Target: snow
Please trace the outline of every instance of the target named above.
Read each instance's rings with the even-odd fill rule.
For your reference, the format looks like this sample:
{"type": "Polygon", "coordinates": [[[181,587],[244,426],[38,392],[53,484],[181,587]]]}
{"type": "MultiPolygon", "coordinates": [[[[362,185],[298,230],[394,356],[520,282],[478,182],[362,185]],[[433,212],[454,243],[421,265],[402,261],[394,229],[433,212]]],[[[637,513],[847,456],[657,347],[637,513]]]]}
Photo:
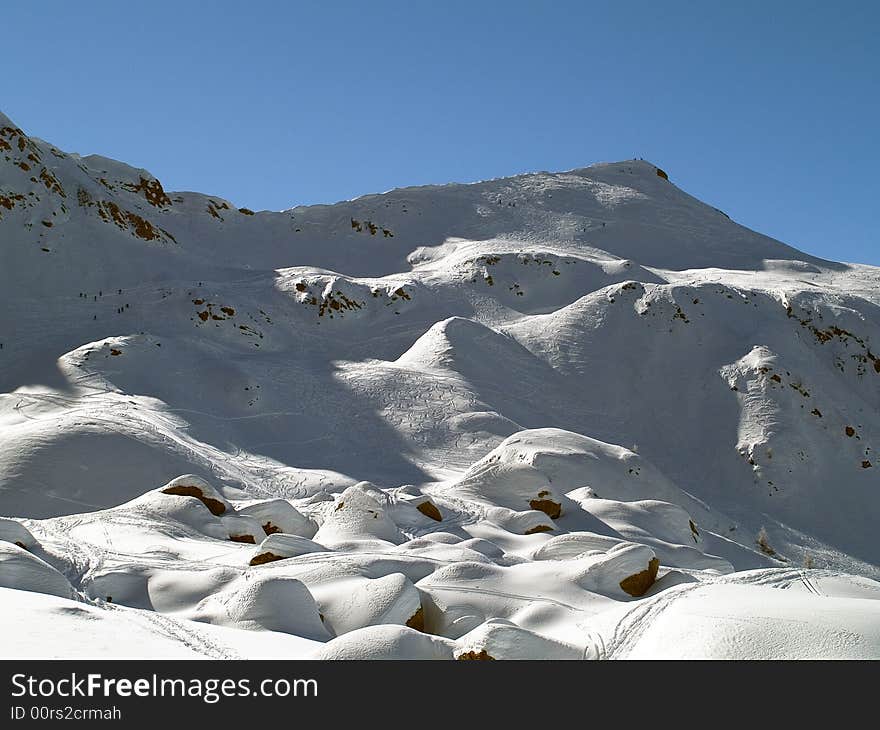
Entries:
{"type": "Polygon", "coordinates": [[[454,645],[451,641],[420,632],[414,629],[392,625],[381,625],[358,629],[328,643],[314,653],[313,658],[321,660],[398,660],[402,659],[417,660],[449,660],[453,658],[452,653],[454,645]]]}
{"type": "Polygon", "coordinates": [[[683,595],[676,593],[674,602],[662,608],[651,606],[645,609],[659,611],[644,633],[631,639],[621,651],[621,658],[640,659],[876,659],[880,648],[880,607],[877,601],[857,598],[824,597],[806,601],[794,592],[769,588],[728,585],[692,588],[683,595]]]}
{"type": "Polygon", "coordinates": [[[880,550],[875,523],[880,497],[880,268],[820,260],[744,227],[677,188],[646,161],[634,160],[464,184],[405,188],[334,204],[253,213],[215,195],[166,191],[149,172],[101,156],[68,154],[28,135],[0,114],[0,609],[5,627],[2,656],[122,657],[507,659],[698,658],[879,658],[880,550]]]}
{"type": "Polygon", "coordinates": [[[253,518],[260,524],[267,535],[277,532],[309,538],[313,537],[316,531],[316,525],[301,513],[286,500],[276,499],[272,500],[255,501],[238,506],[238,514],[253,518]]]}
{"type": "Polygon", "coordinates": [[[308,658],[323,645],[317,642],[280,632],[257,632],[211,626],[156,613],[106,605],[98,607],[83,602],[0,587],[0,622],[4,627],[3,658],[125,659],[138,658],[165,659],[253,659],[308,658]]]}
{"type": "Polygon", "coordinates": [[[583,651],[572,645],[546,638],[537,633],[528,631],[511,622],[500,619],[491,619],[459,639],[457,648],[453,652],[456,659],[460,660],[490,658],[495,660],[512,659],[528,660],[537,657],[548,660],[570,660],[583,658],[583,651]]]}
{"type": "Polygon", "coordinates": [[[316,603],[308,589],[301,581],[283,576],[276,576],[260,572],[247,573],[226,585],[223,589],[208,596],[195,607],[193,619],[208,623],[257,631],[275,631],[317,640],[325,640],[330,637],[322,623],[316,603]]]}
{"type": "Polygon", "coordinates": [[[361,482],[346,489],[339,496],[332,510],[324,516],[323,522],[314,537],[316,542],[330,546],[360,541],[389,546],[399,544],[405,540],[404,535],[387,513],[382,503],[386,497],[375,486],[366,482],[361,482]]]}
{"type": "Polygon", "coordinates": [[[11,518],[0,517],[0,541],[12,543],[24,549],[29,550],[36,547],[36,542],[32,534],[19,522],[11,518]]]}
{"type": "Polygon", "coordinates": [[[295,534],[274,533],[263,539],[250,562],[255,565],[274,560],[295,557],[314,552],[322,552],[327,549],[318,543],[295,534]]]}
{"type": "Polygon", "coordinates": [[[0,586],[8,588],[68,598],[74,596],[74,589],[66,578],[51,565],[17,545],[3,542],[0,546],[0,586]]]}
{"type": "Polygon", "coordinates": [[[421,602],[419,592],[408,578],[401,573],[391,573],[377,578],[367,578],[355,577],[316,588],[316,597],[326,609],[324,613],[324,621],[336,635],[342,635],[354,630],[368,626],[388,624],[408,625],[414,628],[421,628],[421,602]]]}

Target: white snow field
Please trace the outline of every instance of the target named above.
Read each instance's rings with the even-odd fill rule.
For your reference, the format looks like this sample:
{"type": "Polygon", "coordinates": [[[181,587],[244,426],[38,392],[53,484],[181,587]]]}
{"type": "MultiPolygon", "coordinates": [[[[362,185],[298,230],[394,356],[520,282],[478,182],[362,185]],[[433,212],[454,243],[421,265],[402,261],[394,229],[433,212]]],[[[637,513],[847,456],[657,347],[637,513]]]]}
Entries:
{"type": "Polygon", "coordinates": [[[680,190],[652,163],[636,160],[480,182],[401,189],[330,205],[252,212],[214,195],[166,191],[150,173],[103,157],[68,154],[25,133],[0,114],[0,643],[2,657],[151,657],[373,659],[880,658],[880,268],[820,260],[742,226],[680,190]]]}

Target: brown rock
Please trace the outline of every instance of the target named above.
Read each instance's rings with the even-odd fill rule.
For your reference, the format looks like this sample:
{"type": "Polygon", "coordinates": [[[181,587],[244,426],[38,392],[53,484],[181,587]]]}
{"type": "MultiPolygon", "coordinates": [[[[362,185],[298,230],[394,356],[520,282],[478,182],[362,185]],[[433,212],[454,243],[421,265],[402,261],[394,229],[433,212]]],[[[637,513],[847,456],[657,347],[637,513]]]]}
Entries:
{"type": "Polygon", "coordinates": [[[204,503],[213,515],[217,516],[223,514],[226,509],[225,505],[219,501],[204,495],[201,489],[195,486],[178,485],[164,489],[162,493],[171,495],[195,497],[204,503]]]}
{"type": "Polygon", "coordinates": [[[270,552],[266,552],[255,556],[249,561],[249,565],[254,566],[284,559],[284,557],[270,552]]]}
{"type": "Polygon", "coordinates": [[[414,614],[406,622],[406,626],[415,629],[424,633],[424,615],[423,608],[420,606],[414,614]]]}
{"type": "Polygon", "coordinates": [[[253,536],[248,534],[242,535],[230,535],[230,540],[237,542],[242,543],[257,544],[253,536]]]}
{"type": "Polygon", "coordinates": [[[543,525],[539,524],[525,531],[524,535],[529,535],[539,533],[552,531],[554,529],[548,525],[543,525]]]}
{"type": "Polygon", "coordinates": [[[650,560],[647,569],[624,579],[620,584],[621,589],[631,596],[636,597],[643,596],[655,581],[659,567],[659,560],[655,557],[650,560]]]}
{"type": "Polygon", "coordinates": [[[271,521],[269,521],[262,526],[264,531],[266,535],[269,535],[281,532],[281,529],[273,524],[271,521]]]}
{"type": "Polygon", "coordinates": [[[425,501],[417,506],[417,510],[428,517],[438,522],[442,520],[442,515],[438,508],[431,501],[425,501]]]}
{"type": "Polygon", "coordinates": [[[462,653],[457,656],[457,660],[495,660],[495,658],[488,654],[484,648],[478,652],[470,651],[462,653]]]}
{"type": "MultiPolygon", "coordinates": [[[[543,512],[548,515],[551,519],[557,519],[561,514],[561,504],[560,504],[548,499],[535,499],[528,502],[531,509],[543,512]]],[[[547,494],[545,491],[540,494],[547,494]]]]}

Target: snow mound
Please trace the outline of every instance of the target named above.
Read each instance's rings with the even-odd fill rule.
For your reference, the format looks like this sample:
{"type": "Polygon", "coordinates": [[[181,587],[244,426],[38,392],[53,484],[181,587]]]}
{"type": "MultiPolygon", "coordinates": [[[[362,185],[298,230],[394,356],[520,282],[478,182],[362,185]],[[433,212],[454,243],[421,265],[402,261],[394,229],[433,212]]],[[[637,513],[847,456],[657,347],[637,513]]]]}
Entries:
{"type": "Polygon", "coordinates": [[[457,640],[453,656],[458,660],[527,660],[539,657],[549,660],[574,660],[583,658],[583,651],[576,646],[544,637],[537,633],[523,629],[515,624],[501,619],[493,619],[483,624],[457,640]]]}
{"type": "Polygon", "coordinates": [[[267,659],[307,658],[321,643],[283,633],[246,631],[193,622],[179,617],[164,616],[158,621],[155,613],[144,611],[86,604],[58,597],[0,587],[0,622],[9,632],[3,641],[4,658],[114,659],[239,659],[244,658],[267,659]]]}
{"type": "Polygon", "coordinates": [[[660,499],[702,515],[709,514],[707,509],[680,489],[643,458],[628,449],[562,430],[549,428],[521,431],[509,437],[472,467],[458,480],[449,487],[450,494],[520,511],[529,508],[545,512],[553,520],[565,512],[566,493],[588,486],[595,495],[619,500],[660,499]]]}
{"type": "Polygon", "coordinates": [[[43,560],[24,549],[12,543],[0,542],[0,587],[40,593],[67,598],[73,598],[76,592],[68,580],[57,570],[43,560]]]}
{"type": "Polygon", "coordinates": [[[422,592],[426,631],[456,639],[492,618],[503,618],[523,628],[540,633],[556,630],[561,630],[560,636],[570,636],[570,630],[586,616],[644,595],[654,583],[660,565],[651,548],[630,543],[620,543],[609,548],[606,552],[590,551],[571,560],[523,562],[505,567],[488,563],[462,562],[439,568],[415,585],[422,592]]]}
{"type": "Polygon", "coordinates": [[[220,540],[229,540],[228,528],[218,516],[214,515],[201,499],[192,494],[167,494],[161,488],[147,493],[123,505],[118,509],[131,510],[146,515],[159,522],[172,520],[192,528],[202,534],[220,540]]]}
{"type": "Polygon", "coordinates": [[[232,506],[207,482],[196,475],[188,474],[174,479],[160,489],[161,493],[170,495],[194,497],[203,503],[213,515],[223,515],[232,506]]]}
{"type": "Polygon", "coordinates": [[[325,547],[307,538],[295,534],[273,533],[262,541],[250,561],[250,565],[260,565],[266,563],[307,554],[326,551],[325,547]]]}
{"type": "Polygon", "coordinates": [[[312,658],[322,660],[396,660],[400,659],[421,660],[452,660],[454,644],[440,637],[431,636],[404,626],[381,625],[362,628],[348,633],[329,642],[314,654],[312,658]]]}
{"type": "Polygon", "coordinates": [[[281,533],[300,536],[306,538],[312,538],[317,530],[317,526],[294,507],[289,501],[281,499],[273,499],[250,503],[243,506],[239,505],[237,510],[238,514],[247,516],[256,519],[261,525],[266,535],[281,533]]]}
{"type": "Polygon", "coordinates": [[[12,543],[26,550],[30,550],[37,546],[38,543],[31,533],[18,521],[10,518],[0,517],[0,541],[12,543]]]}
{"type": "Polygon", "coordinates": [[[425,519],[440,523],[443,519],[443,513],[431,498],[412,485],[408,485],[389,493],[390,505],[390,514],[395,523],[402,527],[423,527],[429,524],[425,519]]]}
{"type": "Polygon", "coordinates": [[[620,540],[614,537],[585,532],[573,532],[565,534],[558,535],[543,543],[533,554],[533,560],[569,560],[577,558],[586,553],[604,552],[618,544],[620,540]]]}
{"type": "Polygon", "coordinates": [[[675,598],[655,598],[652,605],[669,604],[635,637],[631,637],[615,656],[633,659],[872,659],[880,655],[880,601],[857,598],[813,596],[808,597],[768,587],[740,585],[699,586],[675,598]]]}
{"type": "Polygon", "coordinates": [[[326,625],[339,635],[367,626],[383,624],[400,624],[419,630],[423,629],[423,615],[419,593],[409,579],[401,573],[391,573],[378,578],[350,578],[333,581],[313,587],[314,595],[320,606],[326,625]]]}
{"type": "Polygon", "coordinates": [[[230,540],[243,543],[256,544],[262,541],[265,535],[263,528],[258,520],[246,515],[236,514],[221,515],[221,521],[227,531],[230,540]]]}
{"type": "Polygon", "coordinates": [[[368,483],[362,482],[348,488],[340,494],[332,511],[327,515],[314,537],[316,542],[329,546],[344,544],[354,541],[381,541],[398,545],[406,539],[386,510],[384,494],[368,483]]]}
{"type": "Polygon", "coordinates": [[[489,507],[484,510],[486,520],[498,526],[504,530],[519,535],[531,535],[536,533],[551,532],[557,529],[557,524],[550,518],[549,514],[560,514],[556,503],[547,498],[547,490],[543,489],[538,491],[538,496],[529,502],[537,509],[518,511],[503,507],[489,507]]]}
{"type": "Polygon", "coordinates": [[[405,353],[396,360],[397,365],[414,369],[436,369],[452,371],[477,382],[487,379],[494,380],[498,374],[493,365],[499,362],[522,360],[531,361],[538,366],[529,352],[513,339],[472,320],[461,317],[451,317],[435,324],[405,353]]]}
{"type": "Polygon", "coordinates": [[[602,554],[583,555],[578,563],[582,565],[582,571],[577,580],[578,584],[592,591],[621,598],[642,596],[650,589],[657,577],[659,561],[652,550],[644,545],[621,543],[614,546],[602,554]]]}
{"type": "Polygon", "coordinates": [[[247,573],[199,603],[192,616],[197,621],[250,630],[282,632],[317,640],[326,640],[329,635],[323,624],[315,601],[307,587],[299,580],[258,571],[247,573]]]}

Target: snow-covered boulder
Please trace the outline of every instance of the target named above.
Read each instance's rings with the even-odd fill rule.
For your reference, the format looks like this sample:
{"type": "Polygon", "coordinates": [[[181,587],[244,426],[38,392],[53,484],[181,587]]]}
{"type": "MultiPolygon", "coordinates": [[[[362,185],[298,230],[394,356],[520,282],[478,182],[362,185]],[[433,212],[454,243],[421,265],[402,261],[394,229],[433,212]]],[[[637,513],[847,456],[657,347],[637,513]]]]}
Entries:
{"type": "Polygon", "coordinates": [[[0,587],[48,594],[65,598],[75,597],[75,590],[67,579],[57,570],[43,560],[24,549],[12,543],[0,542],[0,587]]]}
{"type": "Polygon", "coordinates": [[[338,635],[366,626],[382,624],[400,624],[419,630],[425,627],[419,592],[410,580],[400,573],[392,573],[375,579],[363,578],[347,578],[312,586],[313,595],[320,606],[327,625],[338,635]]]}
{"type": "Polygon", "coordinates": [[[577,561],[579,573],[575,581],[585,589],[622,599],[629,597],[640,597],[648,591],[656,580],[660,562],[653,551],[647,546],[624,542],[613,546],[604,553],[596,552],[583,554],[577,561]]]}
{"type": "Polygon", "coordinates": [[[379,625],[367,627],[350,632],[334,639],[314,653],[312,658],[322,660],[396,660],[400,659],[419,660],[453,660],[454,643],[441,637],[429,635],[405,626],[389,625],[379,625]]]}
{"type": "Polygon", "coordinates": [[[249,516],[236,513],[226,513],[219,518],[229,534],[229,539],[236,542],[256,544],[262,541],[265,534],[259,521],[249,516]]]}
{"type": "Polygon", "coordinates": [[[397,525],[412,525],[416,527],[425,527],[425,518],[437,522],[442,521],[443,517],[442,512],[435,502],[429,496],[424,494],[417,488],[412,485],[408,485],[392,491],[389,495],[391,516],[397,525]],[[418,515],[413,513],[418,511],[418,515]]]}
{"type": "Polygon", "coordinates": [[[372,485],[361,483],[347,488],[338,498],[332,511],[327,515],[314,537],[315,541],[330,546],[336,544],[362,540],[378,540],[400,545],[406,538],[389,515],[381,493],[377,494],[372,485]]]}
{"type": "Polygon", "coordinates": [[[519,511],[530,509],[542,511],[555,521],[565,514],[566,493],[587,487],[597,496],[624,501],[647,499],[661,499],[700,514],[706,514],[705,506],[684,492],[648,462],[633,451],[575,433],[554,428],[517,431],[467,470],[463,476],[448,487],[449,493],[459,497],[519,511]]]}
{"type": "Polygon", "coordinates": [[[510,621],[495,618],[487,621],[458,639],[454,651],[454,657],[458,660],[502,660],[506,659],[521,660],[537,659],[556,660],[575,660],[583,658],[583,650],[573,645],[543,636],[538,633],[524,629],[510,621]]]}
{"type": "Polygon", "coordinates": [[[620,543],[620,539],[588,532],[573,532],[555,536],[542,544],[535,550],[532,556],[534,560],[569,560],[574,559],[585,553],[598,551],[602,553],[620,543]]]}
{"type": "Polygon", "coordinates": [[[237,513],[256,519],[261,525],[266,535],[281,533],[296,535],[311,539],[317,530],[317,525],[310,519],[304,515],[286,500],[282,499],[274,499],[252,502],[238,508],[237,513]]]}
{"type": "Polygon", "coordinates": [[[192,617],[196,620],[219,625],[259,631],[276,631],[324,641],[330,636],[324,627],[315,601],[307,587],[300,581],[294,578],[275,575],[262,571],[253,571],[228,584],[222,589],[202,600],[195,609],[192,617]]]}
{"type": "Polygon", "coordinates": [[[168,520],[176,521],[206,536],[220,540],[229,540],[229,532],[221,518],[213,514],[203,501],[191,495],[168,494],[160,490],[153,490],[121,506],[119,510],[131,510],[147,517],[159,524],[168,520]]]}
{"type": "Polygon", "coordinates": [[[187,474],[176,478],[159,489],[163,494],[194,497],[202,502],[213,515],[222,515],[232,508],[230,503],[215,489],[205,480],[195,475],[187,474]]]}
{"type": "Polygon", "coordinates": [[[273,533],[262,541],[250,560],[250,565],[254,566],[316,552],[325,552],[327,548],[307,538],[296,535],[281,533],[273,533]]]}
{"type": "Polygon", "coordinates": [[[523,535],[531,535],[537,533],[550,532],[556,529],[556,523],[547,515],[546,511],[537,509],[518,511],[502,507],[488,507],[485,512],[487,520],[514,534],[523,535]]]}
{"type": "Polygon", "coordinates": [[[651,537],[675,544],[693,546],[701,546],[703,542],[700,530],[689,514],[679,506],[656,500],[640,500],[629,502],[624,502],[608,499],[589,499],[579,503],[582,508],[599,519],[628,540],[636,541],[642,537],[651,537]]]}
{"type": "Polygon", "coordinates": [[[10,518],[0,517],[0,541],[13,543],[24,549],[30,550],[38,545],[37,541],[27,528],[18,521],[10,518]]]}

